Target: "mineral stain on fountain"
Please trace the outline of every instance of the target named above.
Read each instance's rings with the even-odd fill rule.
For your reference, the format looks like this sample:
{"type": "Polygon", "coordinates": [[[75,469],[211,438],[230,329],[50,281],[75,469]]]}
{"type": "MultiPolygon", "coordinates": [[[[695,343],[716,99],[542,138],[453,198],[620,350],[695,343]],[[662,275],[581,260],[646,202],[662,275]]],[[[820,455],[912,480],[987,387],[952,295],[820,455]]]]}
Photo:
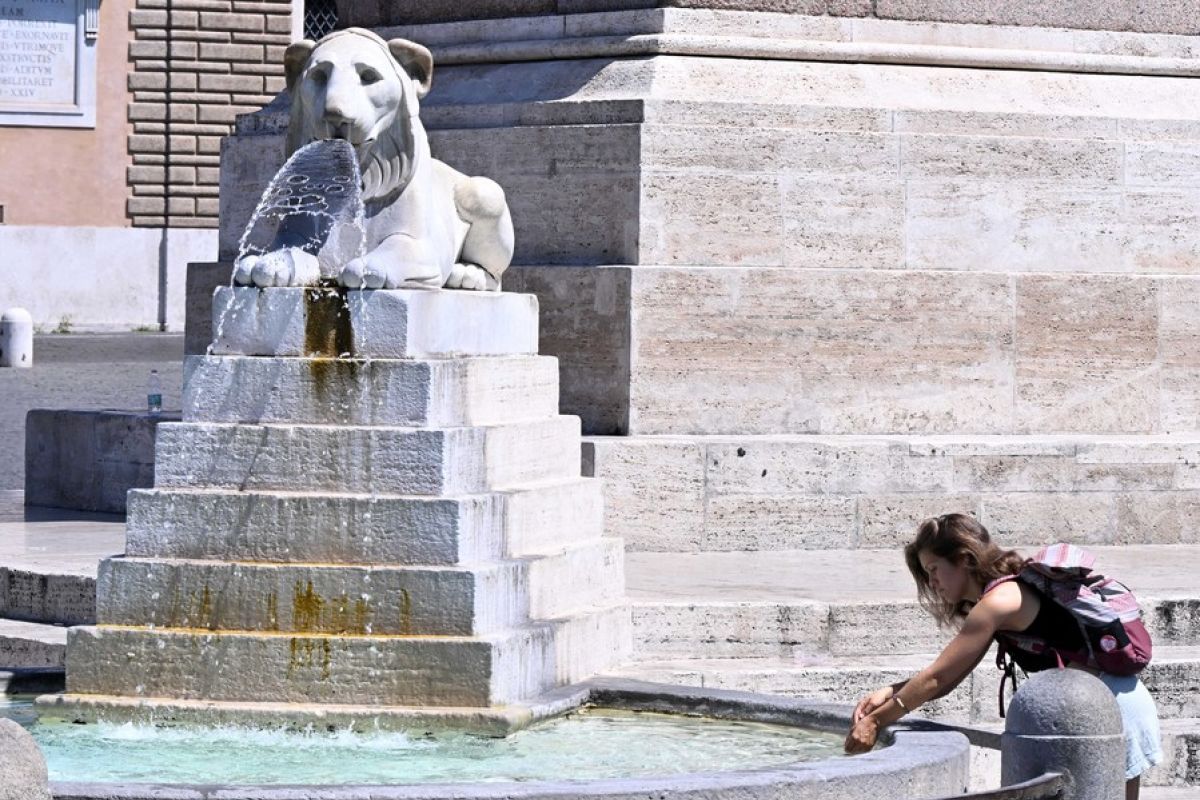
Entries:
{"type": "Polygon", "coordinates": [[[305,289],[305,325],[304,340],[306,353],[313,358],[310,367],[317,382],[319,391],[324,388],[327,392],[330,382],[328,371],[331,364],[345,363],[353,370],[353,362],[339,360],[354,356],[354,340],[347,289],[333,286],[305,289]],[[328,359],[340,359],[335,362],[328,359]]]}

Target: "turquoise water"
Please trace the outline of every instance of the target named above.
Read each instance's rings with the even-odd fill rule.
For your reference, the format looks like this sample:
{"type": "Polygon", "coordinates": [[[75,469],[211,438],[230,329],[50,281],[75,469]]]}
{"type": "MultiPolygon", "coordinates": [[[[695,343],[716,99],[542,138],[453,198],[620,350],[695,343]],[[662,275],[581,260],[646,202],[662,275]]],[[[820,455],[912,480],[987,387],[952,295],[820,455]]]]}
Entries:
{"type": "Polygon", "coordinates": [[[0,715],[15,719],[32,732],[46,756],[51,780],[247,784],[353,784],[557,780],[581,780],[751,769],[840,755],[841,736],[787,727],[604,709],[586,710],[540,724],[502,740],[462,735],[417,736],[394,732],[297,732],[240,728],[198,729],[103,723],[85,726],[37,718],[29,699],[0,700],[0,715]]]}

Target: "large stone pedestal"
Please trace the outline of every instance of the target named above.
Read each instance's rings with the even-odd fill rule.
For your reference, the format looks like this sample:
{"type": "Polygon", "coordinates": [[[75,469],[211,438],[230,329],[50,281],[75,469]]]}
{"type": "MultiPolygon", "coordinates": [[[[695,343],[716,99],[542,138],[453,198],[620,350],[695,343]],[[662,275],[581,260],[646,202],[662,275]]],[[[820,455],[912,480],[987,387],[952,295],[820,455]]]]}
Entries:
{"type": "Polygon", "coordinates": [[[536,356],[537,306],[534,297],[445,291],[337,292],[223,288],[217,296],[215,351],[227,354],[189,357],[182,422],[160,426],[154,489],[131,492],[126,555],[101,564],[96,627],[73,629],[68,646],[68,694],[50,709],[76,718],[239,719],[297,723],[369,717],[385,725],[462,727],[503,733],[536,717],[536,698],[621,662],[629,653],[629,611],[623,604],[622,542],[603,536],[599,482],[580,477],[579,420],[558,415],[555,359],[536,356]],[[371,359],[321,356],[330,344],[371,359]]]}

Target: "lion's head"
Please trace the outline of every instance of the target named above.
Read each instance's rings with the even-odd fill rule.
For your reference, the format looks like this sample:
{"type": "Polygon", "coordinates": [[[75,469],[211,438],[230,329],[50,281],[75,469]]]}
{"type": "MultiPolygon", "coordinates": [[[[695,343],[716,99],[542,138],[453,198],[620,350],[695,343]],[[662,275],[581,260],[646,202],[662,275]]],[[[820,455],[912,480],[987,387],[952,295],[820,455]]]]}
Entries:
{"type": "Polygon", "coordinates": [[[285,53],[285,69],[292,103],[287,140],[288,155],[313,140],[340,138],[348,140],[356,149],[362,173],[365,200],[383,198],[403,189],[411,178],[418,160],[427,154],[427,138],[419,119],[419,101],[430,89],[433,64],[431,52],[420,45],[403,39],[386,41],[368,30],[352,28],[329,34],[318,42],[304,40],[291,45],[285,53]]]}

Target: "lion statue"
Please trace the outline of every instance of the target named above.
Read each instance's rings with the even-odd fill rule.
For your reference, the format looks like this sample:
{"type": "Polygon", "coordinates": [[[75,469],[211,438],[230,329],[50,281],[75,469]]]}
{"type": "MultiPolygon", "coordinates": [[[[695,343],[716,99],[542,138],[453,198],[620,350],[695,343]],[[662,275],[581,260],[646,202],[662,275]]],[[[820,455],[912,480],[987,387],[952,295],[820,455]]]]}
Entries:
{"type": "Polygon", "coordinates": [[[355,150],[361,171],[366,233],[366,254],[342,265],[338,275],[321,276],[316,256],[302,248],[283,244],[270,253],[242,256],[235,265],[234,283],[261,287],[313,285],[323,277],[335,277],[342,287],[371,289],[422,288],[500,289],[500,277],[511,261],[514,244],[512,220],[502,188],[489,178],[466,176],[431,156],[426,133],[420,120],[418,102],[430,90],[433,62],[429,49],[403,38],[386,41],[368,30],[351,28],[329,34],[316,43],[306,39],[288,46],[285,56],[286,79],[292,101],[287,140],[287,155],[316,140],[345,139],[355,150]]]}

